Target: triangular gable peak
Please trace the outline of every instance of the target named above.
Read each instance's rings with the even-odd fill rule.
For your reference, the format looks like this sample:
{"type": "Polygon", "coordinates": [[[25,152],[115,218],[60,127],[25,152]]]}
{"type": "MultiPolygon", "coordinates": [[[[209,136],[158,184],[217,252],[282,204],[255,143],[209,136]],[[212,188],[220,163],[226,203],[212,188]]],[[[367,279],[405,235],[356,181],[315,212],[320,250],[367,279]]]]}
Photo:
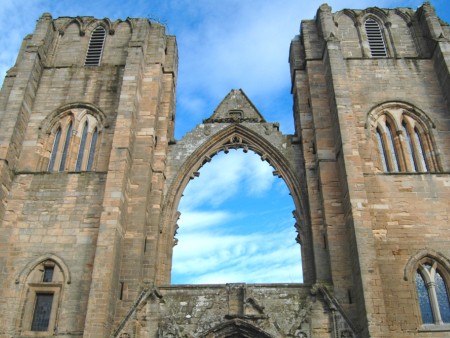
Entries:
{"type": "Polygon", "coordinates": [[[202,121],[205,123],[237,123],[242,122],[265,123],[266,121],[246,95],[241,89],[233,89],[222,101],[218,106],[211,117],[202,121]]]}

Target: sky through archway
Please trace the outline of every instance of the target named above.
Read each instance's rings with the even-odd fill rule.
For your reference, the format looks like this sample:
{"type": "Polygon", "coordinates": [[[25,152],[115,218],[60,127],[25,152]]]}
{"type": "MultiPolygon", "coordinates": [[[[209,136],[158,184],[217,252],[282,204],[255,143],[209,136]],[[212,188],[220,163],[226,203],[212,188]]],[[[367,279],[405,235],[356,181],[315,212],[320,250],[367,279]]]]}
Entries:
{"type": "Polygon", "coordinates": [[[284,180],[271,175],[274,168],[252,151],[245,153],[240,149],[227,153],[221,152],[200,169],[200,176],[191,181],[186,188],[181,199],[179,209],[181,216],[178,222],[179,228],[176,236],[179,242],[174,248],[172,266],[172,284],[206,284],[243,282],[248,283],[293,283],[302,282],[302,275],[300,247],[296,240],[295,220],[291,214],[295,207],[284,180]]]}

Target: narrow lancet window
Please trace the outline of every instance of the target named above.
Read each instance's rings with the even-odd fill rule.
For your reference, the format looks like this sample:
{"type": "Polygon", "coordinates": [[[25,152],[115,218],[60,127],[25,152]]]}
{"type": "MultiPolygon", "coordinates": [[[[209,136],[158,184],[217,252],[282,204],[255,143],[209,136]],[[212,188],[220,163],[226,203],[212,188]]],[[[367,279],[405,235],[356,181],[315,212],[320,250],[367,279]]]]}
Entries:
{"type": "Polygon", "coordinates": [[[419,264],[419,268],[416,272],[416,288],[421,314],[423,324],[433,324],[435,325],[450,324],[450,302],[448,292],[447,282],[444,278],[443,274],[438,262],[427,262],[424,264],[419,264]]]}
{"type": "Polygon", "coordinates": [[[424,155],[423,146],[421,138],[419,134],[419,132],[416,127],[414,130],[414,135],[416,146],[417,151],[417,155],[421,164],[422,168],[421,168],[424,172],[428,171],[427,163],[426,163],[424,155]]]}
{"type": "Polygon", "coordinates": [[[417,271],[416,274],[416,287],[419,303],[422,319],[423,324],[433,324],[434,320],[431,305],[430,297],[428,291],[427,285],[422,275],[417,271]]]}
{"type": "Polygon", "coordinates": [[[391,167],[391,171],[397,172],[399,171],[398,158],[397,150],[396,149],[392,131],[390,124],[386,121],[387,140],[388,139],[390,150],[391,167]]]}
{"type": "Polygon", "coordinates": [[[87,136],[88,132],[88,122],[86,121],[84,125],[83,131],[82,134],[82,138],[81,138],[79,150],[76,165],[76,171],[81,171],[82,167],[83,160],[86,143],[87,136]]]}
{"type": "Polygon", "coordinates": [[[53,171],[57,155],[60,141],[61,135],[61,127],[59,127],[56,132],[52,150],[50,157],[49,165],[48,167],[48,171],[53,171]]]}
{"type": "Polygon", "coordinates": [[[105,39],[106,33],[105,29],[101,26],[98,26],[92,33],[89,44],[88,50],[86,56],[85,62],[85,66],[99,66],[102,56],[105,39]]]}
{"type": "Polygon", "coordinates": [[[386,150],[384,145],[383,138],[381,132],[379,128],[378,127],[376,131],[377,140],[379,151],[381,161],[383,168],[383,169],[386,173],[388,170],[386,158],[386,150]]]}
{"type": "Polygon", "coordinates": [[[435,276],[436,292],[437,301],[438,301],[441,318],[444,323],[450,323],[450,304],[448,294],[447,286],[443,278],[439,272],[440,271],[437,271],[435,276]]]}
{"type": "Polygon", "coordinates": [[[67,130],[66,137],[63,150],[60,164],[59,169],[59,171],[64,171],[65,169],[65,167],[67,156],[68,151],[71,138],[72,130],[72,123],[70,123],[67,130]]]}
{"type": "Polygon", "coordinates": [[[402,124],[403,131],[406,142],[406,148],[408,157],[411,167],[413,171],[417,171],[417,168],[415,160],[413,154],[413,146],[411,138],[407,125],[405,121],[403,121],[402,124]]]}
{"type": "Polygon", "coordinates": [[[90,148],[88,161],[87,168],[88,171],[92,170],[94,159],[95,152],[98,135],[98,131],[96,127],[92,135],[92,139],[90,148]]]}
{"type": "Polygon", "coordinates": [[[379,24],[375,19],[370,18],[365,21],[365,28],[368,40],[371,56],[376,57],[387,57],[387,52],[386,47],[383,35],[379,24]]]}

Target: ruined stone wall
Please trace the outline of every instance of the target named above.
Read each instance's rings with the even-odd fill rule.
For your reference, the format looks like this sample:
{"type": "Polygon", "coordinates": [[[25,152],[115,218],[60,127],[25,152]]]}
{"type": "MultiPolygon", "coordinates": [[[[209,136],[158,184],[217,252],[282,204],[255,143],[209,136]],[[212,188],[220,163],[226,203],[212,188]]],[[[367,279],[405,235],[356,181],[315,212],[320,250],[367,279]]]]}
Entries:
{"type": "Polygon", "coordinates": [[[294,337],[303,338],[354,337],[354,330],[342,310],[324,288],[311,286],[306,284],[227,284],[225,285],[189,285],[165,286],[144,292],[128,317],[135,319],[123,322],[114,333],[113,337],[199,337],[206,338],[236,336],[248,338],[294,337]]]}

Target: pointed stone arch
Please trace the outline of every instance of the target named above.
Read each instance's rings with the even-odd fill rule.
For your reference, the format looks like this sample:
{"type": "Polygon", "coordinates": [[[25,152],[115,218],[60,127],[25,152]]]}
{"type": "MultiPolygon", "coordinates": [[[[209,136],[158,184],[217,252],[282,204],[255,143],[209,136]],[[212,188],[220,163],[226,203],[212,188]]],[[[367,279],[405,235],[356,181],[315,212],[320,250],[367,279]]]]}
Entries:
{"type": "Polygon", "coordinates": [[[50,260],[56,263],[61,270],[63,274],[65,282],[70,285],[71,281],[71,274],[69,269],[67,265],[64,260],[57,255],[50,253],[46,253],[36,258],[28,263],[18,274],[15,279],[15,283],[23,285],[24,282],[30,273],[36,266],[45,261],[50,260]]]}
{"type": "MultiPolygon", "coordinates": [[[[160,234],[158,246],[157,275],[157,284],[168,284],[170,280],[172,254],[175,234],[177,229],[177,222],[179,218],[178,206],[184,190],[191,179],[198,175],[198,170],[206,163],[210,161],[213,156],[222,151],[226,152],[230,149],[242,148],[245,152],[250,150],[261,156],[261,159],[267,161],[274,169],[274,175],[284,179],[292,197],[295,207],[294,214],[296,215],[297,227],[302,227],[302,231],[299,231],[299,240],[302,244],[303,270],[308,274],[303,276],[305,280],[311,280],[314,269],[313,265],[311,241],[311,233],[308,228],[306,217],[307,195],[300,183],[300,174],[295,172],[292,164],[280,149],[288,145],[275,146],[268,137],[272,133],[277,133],[280,138],[284,136],[278,131],[271,130],[274,125],[267,123],[241,123],[227,124],[211,124],[203,125],[190,133],[194,140],[199,129],[203,129],[203,142],[181,160],[181,165],[176,169],[172,177],[167,177],[169,184],[162,207],[162,216],[160,222],[160,234]],[[213,126],[220,130],[213,132],[213,126]]],[[[189,143],[190,139],[185,139],[184,143],[189,143]]]]}
{"type": "Polygon", "coordinates": [[[201,338],[231,338],[235,337],[250,338],[256,337],[261,338],[272,338],[272,336],[262,330],[247,322],[243,320],[239,319],[233,319],[218,325],[201,336],[201,338]]]}

